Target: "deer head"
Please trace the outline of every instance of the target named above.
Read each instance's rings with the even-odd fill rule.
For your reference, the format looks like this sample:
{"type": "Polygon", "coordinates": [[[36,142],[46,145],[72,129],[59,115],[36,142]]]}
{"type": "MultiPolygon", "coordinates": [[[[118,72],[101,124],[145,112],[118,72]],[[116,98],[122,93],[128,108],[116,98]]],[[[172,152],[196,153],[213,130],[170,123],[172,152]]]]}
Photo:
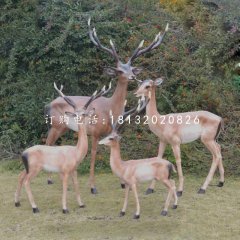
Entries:
{"type": "Polygon", "coordinates": [[[65,112],[65,115],[69,117],[69,127],[70,129],[74,129],[73,125],[74,126],[75,124],[72,122],[76,119],[74,118],[81,118],[90,117],[95,113],[95,109],[90,109],[89,111],[88,107],[94,100],[100,97],[105,95],[110,91],[111,87],[111,81],[107,90],[105,86],[100,90],[99,94],[96,90],[82,108],[77,108],[77,106],[74,101],[70,98],[63,94],[62,89],[63,89],[63,85],[62,84],[60,89],[58,89],[54,81],[54,87],[60,96],[64,98],[64,99],[69,105],[73,107],[74,111],[75,112],[65,112]],[[71,127],[72,124],[73,126],[71,127]]]}
{"type": "Polygon", "coordinates": [[[140,81],[139,80],[140,84],[137,90],[134,94],[136,95],[136,97],[144,96],[150,98],[151,96],[151,92],[153,89],[154,88],[161,85],[163,81],[163,79],[162,78],[158,78],[154,81],[150,79],[144,80],[145,81],[140,81]]]}
{"type": "Polygon", "coordinates": [[[104,46],[100,43],[100,41],[97,36],[96,30],[95,28],[91,29],[91,19],[89,18],[88,22],[89,30],[89,34],[90,38],[94,45],[110,54],[114,58],[116,63],[116,67],[109,67],[105,69],[105,71],[108,75],[113,76],[122,76],[123,78],[124,79],[128,81],[135,80],[137,75],[141,72],[142,69],[137,67],[133,67],[132,64],[135,59],[139,56],[156,48],[160,45],[165,35],[165,34],[168,30],[168,23],[163,34],[159,33],[156,36],[152,43],[147,47],[142,49],[144,43],[143,39],[137,48],[133,53],[133,54],[129,59],[127,63],[123,63],[120,59],[118,55],[115,47],[112,41],[113,40],[110,40],[110,44],[111,48],[108,48],[104,46]]]}

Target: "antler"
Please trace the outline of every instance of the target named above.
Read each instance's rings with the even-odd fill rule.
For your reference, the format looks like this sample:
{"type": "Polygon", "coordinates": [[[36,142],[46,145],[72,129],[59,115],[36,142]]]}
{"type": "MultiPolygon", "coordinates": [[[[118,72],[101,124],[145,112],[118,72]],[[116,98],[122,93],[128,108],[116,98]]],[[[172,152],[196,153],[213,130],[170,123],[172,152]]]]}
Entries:
{"type": "Polygon", "coordinates": [[[92,102],[96,99],[107,94],[111,89],[111,83],[110,81],[108,89],[106,90],[105,84],[103,87],[100,91],[101,92],[97,93],[97,90],[96,90],[84,106],[83,109],[85,109],[85,111],[90,104],[92,102]]]}
{"type": "Polygon", "coordinates": [[[165,35],[168,30],[169,25],[168,22],[163,33],[162,35],[161,32],[158,33],[152,43],[147,47],[143,49],[140,49],[143,47],[144,41],[145,40],[142,40],[137,48],[134,52],[132,56],[130,58],[128,62],[130,63],[139,56],[156,48],[161,44],[165,35]]]}
{"type": "Polygon", "coordinates": [[[119,60],[118,53],[117,55],[116,49],[111,39],[110,41],[111,49],[108,48],[103,46],[97,36],[96,30],[95,28],[91,29],[91,18],[88,19],[89,34],[90,38],[94,45],[98,47],[98,48],[103,50],[109,53],[113,56],[116,61],[118,62],[119,60]]]}
{"type": "Polygon", "coordinates": [[[69,105],[73,107],[75,111],[77,110],[77,106],[76,105],[70,98],[66,96],[62,93],[63,86],[62,84],[60,89],[57,88],[55,81],[54,83],[54,87],[60,96],[64,98],[64,99],[69,105]]]}
{"type": "Polygon", "coordinates": [[[148,98],[143,96],[142,95],[141,101],[139,98],[139,102],[142,103],[138,106],[137,113],[140,113],[144,110],[142,109],[146,109],[145,108],[149,102],[150,100],[149,96],[148,98]]]}
{"type": "Polygon", "coordinates": [[[141,113],[142,111],[146,106],[150,100],[150,99],[143,96],[142,97],[142,98],[138,100],[138,104],[137,107],[135,107],[126,112],[123,113],[123,120],[124,120],[129,116],[133,116],[138,113],[141,113]]]}
{"type": "MultiPolygon", "coordinates": [[[[136,115],[135,114],[139,113],[145,108],[148,103],[150,99],[149,99],[142,97],[142,98],[138,100],[138,105],[129,110],[130,111],[125,112],[125,109],[122,115],[123,117],[123,123],[128,117],[132,117],[136,115]]],[[[117,130],[121,129],[119,128],[124,124],[119,124],[117,120],[113,125],[112,123],[112,129],[117,130]]],[[[112,115],[112,111],[110,109],[110,116],[112,115]]],[[[125,104],[126,106],[126,102],[125,100],[125,104]]]]}
{"type": "MultiPolygon", "coordinates": [[[[88,109],[87,108],[91,103],[93,101],[101,96],[105,95],[110,91],[111,87],[111,83],[110,81],[109,86],[107,90],[105,89],[106,87],[104,86],[98,94],[96,89],[96,91],[95,91],[83,107],[84,110],[88,109]]],[[[77,107],[75,103],[68,97],[64,95],[62,91],[63,87],[63,85],[61,85],[61,89],[57,88],[55,81],[54,83],[54,87],[60,96],[64,98],[64,99],[69,105],[73,107],[76,112],[77,108],[77,107]]]]}

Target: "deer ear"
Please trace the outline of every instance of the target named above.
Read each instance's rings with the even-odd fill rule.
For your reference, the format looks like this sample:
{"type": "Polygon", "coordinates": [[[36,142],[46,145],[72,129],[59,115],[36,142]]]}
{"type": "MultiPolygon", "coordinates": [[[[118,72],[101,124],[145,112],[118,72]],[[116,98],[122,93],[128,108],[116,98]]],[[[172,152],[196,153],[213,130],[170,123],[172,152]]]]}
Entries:
{"type": "Polygon", "coordinates": [[[76,117],[77,115],[75,113],[69,112],[65,112],[64,114],[69,117],[76,117]]]}
{"type": "Polygon", "coordinates": [[[157,78],[154,82],[155,87],[156,86],[160,86],[162,84],[163,80],[162,78],[157,78]]]}
{"type": "Polygon", "coordinates": [[[138,67],[133,67],[132,72],[136,75],[140,74],[143,69],[138,67]]]}
{"type": "Polygon", "coordinates": [[[108,75],[113,77],[117,76],[117,75],[122,73],[122,71],[112,67],[106,67],[108,68],[104,68],[104,73],[108,75]]]}

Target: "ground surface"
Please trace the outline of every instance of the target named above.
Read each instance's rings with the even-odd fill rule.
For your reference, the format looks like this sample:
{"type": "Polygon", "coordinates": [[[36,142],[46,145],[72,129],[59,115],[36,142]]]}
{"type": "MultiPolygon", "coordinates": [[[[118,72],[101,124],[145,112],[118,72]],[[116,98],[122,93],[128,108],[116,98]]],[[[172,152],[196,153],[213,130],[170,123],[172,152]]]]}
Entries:
{"type": "MultiPolygon", "coordinates": [[[[80,176],[79,180],[81,188],[81,195],[86,205],[86,209],[78,209],[71,184],[68,193],[68,207],[71,213],[67,215],[62,214],[61,209],[61,186],[60,181],[57,175],[54,176],[55,181],[55,185],[46,185],[46,174],[39,175],[31,184],[34,196],[40,210],[39,214],[32,214],[31,208],[26,195],[25,190],[23,190],[21,200],[21,208],[14,208],[14,195],[18,173],[0,172],[0,239],[40,239],[126,239],[207,239],[239,239],[240,231],[240,179],[228,178],[224,187],[220,188],[213,186],[210,187],[205,195],[199,195],[195,193],[203,181],[203,178],[197,178],[193,176],[186,176],[185,181],[185,189],[183,197],[180,198],[178,210],[174,210],[170,209],[167,217],[159,216],[167,193],[162,184],[158,184],[155,194],[145,196],[144,192],[147,186],[146,184],[142,184],[139,188],[140,201],[141,207],[141,220],[132,220],[135,209],[134,199],[131,192],[128,210],[125,217],[121,218],[118,215],[123,203],[123,199],[124,193],[120,186],[118,179],[111,174],[101,174],[96,176],[99,193],[96,197],[89,193],[88,180],[88,176],[80,176]]],[[[214,183],[218,182],[215,178],[214,183]]]]}

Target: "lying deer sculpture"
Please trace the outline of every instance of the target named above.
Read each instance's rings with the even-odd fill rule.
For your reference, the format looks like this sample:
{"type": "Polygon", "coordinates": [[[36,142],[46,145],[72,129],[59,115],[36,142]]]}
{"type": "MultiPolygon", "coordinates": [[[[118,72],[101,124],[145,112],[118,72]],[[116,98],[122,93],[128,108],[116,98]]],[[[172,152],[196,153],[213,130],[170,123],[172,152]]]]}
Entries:
{"type": "Polygon", "coordinates": [[[62,180],[63,189],[62,204],[63,213],[69,213],[66,200],[68,179],[71,175],[74,186],[78,203],[80,208],[84,207],[80,196],[77,175],[77,166],[82,162],[88,151],[88,141],[86,129],[86,124],[88,124],[90,117],[94,112],[94,110],[87,110],[89,104],[99,97],[107,93],[111,89],[105,90],[105,86],[97,95],[97,90],[87,101],[81,109],[75,104],[73,100],[63,94],[62,91],[63,85],[59,90],[54,82],[55,88],[63,99],[74,109],[74,113],[68,112],[64,112],[71,119],[71,123],[75,121],[75,118],[80,118],[82,122],[78,124],[78,141],[76,146],[56,146],[36,145],[25,150],[22,154],[22,159],[25,169],[19,176],[18,185],[15,195],[15,206],[19,208],[20,204],[19,198],[22,186],[24,182],[29,201],[32,207],[33,213],[40,212],[34,200],[30,186],[30,181],[43,169],[47,171],[56,172],[60,173],[62,180]]]}
{"type": "MultiPolygon", "coordinates": [[[[89,28],[89,35],[92,42],[95,46],[111,55],[114,59],[116,63],[116,67],[111,67],[106,69],[106,73],[112,76],[117,76],[118,78],[116,89],[110,98],[101,97],[92,103],[92,107],[95,108],[95,113],[98,120],[96,124],[87,126],[87,134],[91,136],[92,140],[90,174],[90,181],[91,193],[96,194],[97,192],[95,185],[94,169],[98,142],[100,137],[109,134],[111,131],[111,126],[109,116],[110,109],[112,109],[113,118],[116,120],[123,111],[124,107],[124,103],[127,93],[127,87],[129,82],[135,80],[136,76],[140,73],[141,69],[132,66],[133,61],[138,57],[156,48],[161,44],[168,29],[168,23],[164,32],[157,34],[152,43],[148,47],[142,48],[145,41],[142,41],[129,59],[127,63],[123,63],[118,56],[116,49],[112,41],[110,39],[110,48],[103,46],[97,36],[96,29],[91,27],[89,18],[88,24],[89,28]]],[[[46,140],[46,145],[53,145],[59,137],[67,131],[70,126],[59,122],[60,117],[67,111],[70,111],[70,106],[65,102],[63,98],[57,98],[45,107],[45,113],[53,120],[46,140]]],[[[69,98],[76,102],[77,108],[81,108],[90,97],[85,96],[70,96],[69,98]]],[[[71,130],[78,131],[77,125],[71,124],[71,130]]],[[[48,184],[53,183],[49,175],[48,184]]]]}
{"type": "MultiPolygon", "coordinates": [[[[99,144],[104,144],[110,146],[111,151],[110,156],[110,165],[113,172],[115,174],[125,183],[125,198],[123,207],[120,213],[120,216],[124,216],[125,214],[128,202],[128,198],[130,189],[133,191],[136,203],[136,211],[133,219],[140,219],[140,207],[138,195],[137,190],[137,183],[147,181],[154,180],[162,181],[164,185],[168,188],[168,195],[163,209],[160,215],[166,216],[170,202],[172,197],[174,197],[174,202],[173,209],[177,209],[177,202],[178,200],[176,192],[175,184],[174,180],[170,180],[171,170],[176,171],[172,163],[159,157],[155,157],[151,158],[134,160],[124,161],[122,160],[120,152],[120,145],[119,143],[120,137],[118,133],[118,130],[120,126],[117,121],[112,126],[112,132],[106,137],[99,142],[99,144]]],[[[123,120],[124,120],[133,115],[140,112],[145,107],[147,103],[143,103],[141,107],[140,104],[138,107],[123,113],[123,120]]]]}
{"type": "MultiPolygon", "coordinates": [[[[170,144],[172,148],[176,161],[179,178],[179,186],[177,194],[181,197],[183,190],[183,184],[184,180],[182,171],[180,145],[183,144],[192,142],[200,138],[202,142],[211,153],[212,155],[212,164],[208,175],[204,183],[197,193],[201,194],[205,193],[207,187],[212,179],[217,167],[219,167],[220,179],[218,187],[222,187],[224,184],[224,170],[222,161],[221,148],[219,144],[216,141],[221,129],[223,129],[223,122],[222,118],[208,111],[199,111],[162,115],[158,113],[157,109],[155,93],[156,91],[156,87],[162,84],[163,80],[160,78],[154,81],[152,80],[147,80],[143,81],[135,93],[137,97],[144,95],[144,96],[149,97],[150,95],[149,103],[146,108],[146,114],[150,130],[157,136],[158,136],[160,140],[158,156],[162,159],[166,145],[170,144]]],[[[155,184],[154,180],[148,189],[147,188],[146,194],[153,193],[155,184]]]]}

